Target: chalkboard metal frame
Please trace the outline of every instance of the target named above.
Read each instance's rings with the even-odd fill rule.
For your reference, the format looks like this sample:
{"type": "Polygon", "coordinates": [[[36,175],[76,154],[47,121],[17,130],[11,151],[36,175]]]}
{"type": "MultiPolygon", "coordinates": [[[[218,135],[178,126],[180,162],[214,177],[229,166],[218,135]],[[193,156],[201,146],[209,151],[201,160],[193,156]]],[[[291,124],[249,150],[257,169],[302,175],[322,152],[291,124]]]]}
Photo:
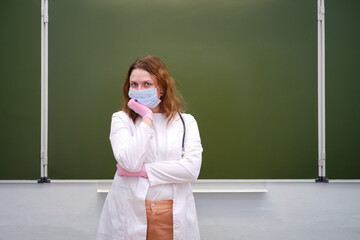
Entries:
{"type": "MultiPolygon", "coordinates": [[[[325,164],[326,160],[325,141],[325,30],[325,9],[324,0],[317,0],[318,4],[318,54],[318,138],[318,170],[319,176],[318,180],[321,182],[327,181],[325,164]]],[[[41,122],[42,120],[41,141],[41,179],[43,182],[47,181],[47,166],[48,162],[47,155],[47,131],[47,113],[47,97],[47,93],[42,96],[42,105],[41,107],[42,111],[41,122]]],[[[41,39],[44,40],[45,36],[45,31],[47,33],[48,18],[47,9],[48,0],[41,0],[41,13],[42,35],[41,39]]],[[[47,44],[43,43],[42,51],[41,55],[44,68],[41,73],[42,77],[42,89],[47,88],[47,84],[44,79],[47,78],[48,71],[47,70],[47,52],[47,44]]]]}

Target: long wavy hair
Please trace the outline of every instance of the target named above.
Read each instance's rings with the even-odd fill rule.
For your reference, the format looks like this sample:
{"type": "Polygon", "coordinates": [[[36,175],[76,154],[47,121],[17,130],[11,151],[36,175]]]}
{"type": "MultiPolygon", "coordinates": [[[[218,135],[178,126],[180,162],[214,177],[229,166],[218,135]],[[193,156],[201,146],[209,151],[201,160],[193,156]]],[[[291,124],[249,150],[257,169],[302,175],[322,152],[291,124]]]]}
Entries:
{"type": "Polygon", "coordinates": [[[140,116],[127,106],[130,99],[128,95],[129,90],[130,86],[130,75],[134,69],[141,69],[149,72],[152,76],[156,78],[156,86],[161,89],[162,95],[160,98],[161,101],[159,105],[160,109],[160,112],[165,114],[168,119],[168,123],[171,122],[177,113],[178,112],[183,112],[184,110],[182,104],[183,99],[181,95],[176,88],[175,81],[171,76],[165,65],[158,57],[151,55],[145,57],[137,59],[130,67],[127,73],[123,87],[124,103],[122,109],[133,120],[134,124],[140,116]]]}

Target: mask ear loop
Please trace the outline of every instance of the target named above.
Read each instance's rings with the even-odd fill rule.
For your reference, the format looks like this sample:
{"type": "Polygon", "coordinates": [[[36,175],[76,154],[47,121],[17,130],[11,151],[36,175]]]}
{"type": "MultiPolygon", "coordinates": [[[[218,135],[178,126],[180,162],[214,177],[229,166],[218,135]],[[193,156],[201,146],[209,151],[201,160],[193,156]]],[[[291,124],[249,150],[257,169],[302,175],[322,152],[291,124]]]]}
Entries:
{"type": "Polygon", "coordinates": [[[183,132],[182,147],[182,151],[181,155],[182,159],[185,153],[184,143],[185,139],[186,130],[185,123],[181,114],[180,113],[179,111],[178,113],[179,115],[183,125],[183,132]]]}

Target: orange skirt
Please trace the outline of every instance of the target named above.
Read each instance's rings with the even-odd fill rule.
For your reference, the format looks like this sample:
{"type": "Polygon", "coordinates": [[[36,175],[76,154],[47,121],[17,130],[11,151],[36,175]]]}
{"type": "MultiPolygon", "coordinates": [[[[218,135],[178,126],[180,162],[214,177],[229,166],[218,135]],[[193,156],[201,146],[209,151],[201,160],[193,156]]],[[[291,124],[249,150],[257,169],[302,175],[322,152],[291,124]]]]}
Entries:
{"type": "Polygon", "coordinates": [[[173,240],[173,200],[152,201],[146,200],[145,203],[146,207],[147,221],[147,240],[173,240]]]}

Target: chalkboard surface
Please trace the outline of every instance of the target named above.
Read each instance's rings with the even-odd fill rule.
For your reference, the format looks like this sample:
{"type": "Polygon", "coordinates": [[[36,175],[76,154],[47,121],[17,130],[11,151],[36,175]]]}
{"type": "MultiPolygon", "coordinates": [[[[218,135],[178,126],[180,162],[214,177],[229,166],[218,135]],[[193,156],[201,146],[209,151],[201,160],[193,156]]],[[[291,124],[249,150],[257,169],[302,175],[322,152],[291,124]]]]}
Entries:
{"type": "Polygon", "coordinates": [[[360,179],[360,158],[358,152],[360,144],[360,60],[360,29],[359,25],[360,21],[360,2],[349,0],[339,2],[335,0],[326,0],[326,32],[326,118],[326,126],[327,134],[326,138],[327,156],[327,174],[329,178],[336,179],[360,179]]]}
{"type": "MultiPolygon", "coordinates": [[[[187,110],[197,119],[204,149],[203,162],[200,178],[226,179],[283,179],[314,178],[318,176],[317,165],[317,0],[238,0],[207,1],[125,0],[50,0],[49,8],[49,179],[111,179],[115,172],[115,162],[108,139],[112,113],[122,107],[122,86],[127,69],[136,58],[151,54],[159,56],[167,65],[185,99],[187,110]]],[[[4,69],[1,74],[1,121],[2,129],[1,142],[2,156],[0,171],[0,179],[37,179],[40,174],[40,1],[22,1],[15,3],[1,3],[1,30],[7,37],[1,39],[1,64],[4,69]],[[23,13],[14,22],[15,5],[21,5],[23,13]]],[[[359,4],[355,1],[326,0],[326,10],[327,152],[327,175],[331,178],[360,178],[359,165],[356,148],[359,143],[359,83],[358,56],[360,52],[358,44],[360,33],[357,27],[359,4]]]]}
{"type": "Polygon", "coordinates": [[[41,74],[41,46],[40,37],[41,33],[40,24],[40,0],[35,0],[31,1],[27,0],[16,0],[14,1],[0,1],[0,110],[0,179],[36,179],[40,177],[40,157],[41,101],[41,74]]]}

